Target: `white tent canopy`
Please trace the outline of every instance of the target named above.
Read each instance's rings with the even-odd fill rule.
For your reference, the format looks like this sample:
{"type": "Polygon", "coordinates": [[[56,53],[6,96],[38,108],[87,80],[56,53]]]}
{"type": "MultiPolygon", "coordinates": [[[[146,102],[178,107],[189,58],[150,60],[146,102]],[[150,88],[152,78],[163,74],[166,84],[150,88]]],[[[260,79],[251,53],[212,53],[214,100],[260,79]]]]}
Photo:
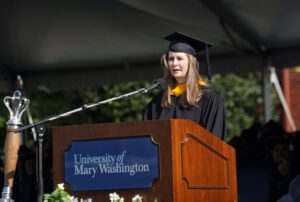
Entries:
{"type": "Polygon", "coordinates": [[[175,31],[183,32],[214,44],[210,50],[212,73],[218,73],[252,71],[259,70],[266,61],[277,67],[293,66],[299,64],[300,48],[300,1],[296,0],[242,0],[187,0],[183,1],[175,0],[126,0],[112,1],[96,0],[82,1],[78,0],[66,1],[22,1],[18,0],[8,1],[2,0],[0,4],[0,91],[8,91],[14,88],[16,75],[20,74],[24,78],[25,88],[35,88],[43,86],[51,90],[58,90],[89,86],[97,86],[104,83],[123,82],[134,80],[153,79],[161,76],[160,56],[167,51],[168,42],[161,39],[166,35],[175,31]]]}

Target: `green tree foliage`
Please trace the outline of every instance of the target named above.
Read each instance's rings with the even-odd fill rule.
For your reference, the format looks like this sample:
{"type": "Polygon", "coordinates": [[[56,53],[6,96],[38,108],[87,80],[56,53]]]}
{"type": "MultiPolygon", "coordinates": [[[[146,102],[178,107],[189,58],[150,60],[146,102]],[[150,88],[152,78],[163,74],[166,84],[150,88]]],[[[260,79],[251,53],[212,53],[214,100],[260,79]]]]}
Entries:
{"type": "MultiPolygon", "coordinates": [[[[263,103],[261,81],[261,73],[246,73],[239,75],[233,74],[221,75],[217,75],[213,76],[212,81],[212,86],[216,89],[223,95],[225,102],[226,109],[227,131],[227,141],[229,141],[232,137],[240,135],[243,129],[249,128],[254,122],[263,123],[263,103]]],[[[271,87],[271,96],[274,120],[279,121],[279,111],[275,108],[280,104],[277,96],[275,93],[274,88],[271,87]]]]}
{"type": "MultiPolygon", "coordinates": [[[[227,113],[227,141],[234,136],[239,136],[242,130],[251,126],[254,121],[258,122],[262,122],[262,98],[261,93],[260,74],[256,75],[252,73],[241,75],[230,74],[224,75],[214,75],[210,85],[219,91],[224,96],[227,113]]],[[[96,89],[90,88],[73,90],[73,91],[49,93],[39,90],[32,90],[26,93],[26,97],[30,99],[30,108],[34,122],[39,121],[48,116],[55,115],[80,107],[84,104],[93,103],[124,94],[152,84],[149,80],[145,82],[131,82],[119,84],[103,85],[96,89]]],[[[46,125],[46,139],[51,140],[51,130],[53,126],[97,123],[114,122],[141,121],[145,107],[160,90],[156,90],[152,93],[140,96],[136,96],[115,101],[74,114],[69,117],[58,119],[46,125]]],[[[6,132],[6,122],[10,116],[4,104],[0,104],[0,124],[1,140],[0,145],[2,149],[6,132]]],[[[30,132],[25,133],[27,145],[33,148],[33,142],[30,132]]],[[[278,99],[274,92],[271,94],[274,106],[278,105],[278,99]]],[[[280,113],[275,113],[277,120],[280,113]]],[[[0,95],[2,101],[5,95],[0,95]]],[[[26,117],[25,112],[23,117],[26,117]]],[[[24,123],[27,123],[25,118],[24,123]]]]}
{"type": "MultiPolygon", "coordinates": [[[[49,116],[56,115],[81,107],[84,104],[98,102],[136,90],[152,84],[152,82],[147,81],[145,82],[131,82],[119,84],[103,85],[97,89],[89,88],[63,92],[48,93],[44,91],[35,89],[27,92],[25,96],[30,100],[30,110],[34,122],[37,122],[49,116]]],[[[142,120],[142,114],[147,104],[151,101],[152,97],[160,91],[156,90],[152,93],[140,96],[137,95],[110,102],[104,105],[100,105],[72,115],[68,117],[58,119],[52,122],[46,124],[46,131],[45,140],[51,140],[51,130],[53,126],[85,124],[115,122],[120,122],[137,121],[142,120]]],[[[0,144],[1,148],[3,148],[6,131],[6,122],[9,118],[8,109],[1,103],[0,112],[0,129],[1,133],[0,144]]],[[[33,144],[32,136],[30,131],[25,131],[24,136],[28,146],[33,148],[33,144]]],[[[23,123],[28,124],[25,112],[23,115],[23,123]]],[[[0,99],[2,100],[7,95],[1,94],[0,99]]]]}

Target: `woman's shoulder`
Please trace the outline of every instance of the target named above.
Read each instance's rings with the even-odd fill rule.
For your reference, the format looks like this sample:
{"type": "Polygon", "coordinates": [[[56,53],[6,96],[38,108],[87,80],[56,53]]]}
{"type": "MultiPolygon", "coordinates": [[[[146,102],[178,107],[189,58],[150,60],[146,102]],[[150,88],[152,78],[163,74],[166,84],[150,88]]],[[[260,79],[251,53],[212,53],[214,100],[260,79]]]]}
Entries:
{"type": "Polygon", "coordinates": [[[221,93],[214,89],[213,87],[205,85],[202,85],[203,92],[202,97],[205,98],[210,98],[219,100],[223,101],[223,97],[221,93]]]}

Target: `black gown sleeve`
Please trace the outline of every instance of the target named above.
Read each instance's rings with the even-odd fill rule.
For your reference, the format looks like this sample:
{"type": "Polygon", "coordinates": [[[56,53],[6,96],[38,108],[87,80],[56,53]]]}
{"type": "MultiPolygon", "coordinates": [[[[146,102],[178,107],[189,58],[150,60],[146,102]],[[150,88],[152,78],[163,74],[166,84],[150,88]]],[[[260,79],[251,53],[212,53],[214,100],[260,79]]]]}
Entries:
{"type": "Polygon", "coordinates": [[[151,107],[151,101],[147,106],[145,111],[144,112],[143,116],[143,120],[153,120],[152,117],[152,115],[151,110],[152,112],[151,107]]]}
{"type": "Polygon", "coordinates": [[[162,97],[163,92],[160,92],[159,94],[155,96],[152,100],[147,106],[145,111],[144,112],[143,116],[143,120],[157,120],[159,116],[161,113],[162,109],[160,105],[160,104],[162,97]]]}
{"type": "Polygon", "coordinates": [[[218,137],[223,140],[225,139],[226,127],[226,116],[225,111],[224,100],[222,96],[217,92],[215,91],[204,100],[204,106],[203,112],[204,110],[203,117],[203,127],[218,137]]]}

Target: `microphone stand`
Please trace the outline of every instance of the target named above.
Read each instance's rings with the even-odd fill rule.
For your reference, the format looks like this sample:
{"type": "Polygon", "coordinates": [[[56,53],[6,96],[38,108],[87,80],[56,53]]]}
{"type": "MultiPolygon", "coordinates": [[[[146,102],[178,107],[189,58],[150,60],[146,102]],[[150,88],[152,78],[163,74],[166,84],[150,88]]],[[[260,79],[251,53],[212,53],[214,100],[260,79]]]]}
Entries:
{"type": "Polygon", "coordinates": [[[19,128],[14,131],[16,133],[35,127],[38,132],[38,136],[37,139],[38,139],[36,147],[37,151],[36,153],[37,163],[36,168],[37,166],[38,195],[37,200],[37,201],[42,202],[43,196],[43,176],[42,172],[43,168],[42,163],[42,147],[43,137],[45,133],[45,128],[44,124],[48,122],[50,122],[60,118],[66,117],[78,112],[100,105],[108,103],[112,101],[120,99],[138,94],[141,95],[149,92],[156,88],[162,87],[163,83],[162,79],[158,79],[160,80],[155,81],[155,83],[150,86],[146,88],[142,88],[132,92],[118,96],[102,101],[94,103],[85,104],[82,106],[78,108],[65,112],[61,114],[48,117],[38,122],[27,125],[19,128]]]}

